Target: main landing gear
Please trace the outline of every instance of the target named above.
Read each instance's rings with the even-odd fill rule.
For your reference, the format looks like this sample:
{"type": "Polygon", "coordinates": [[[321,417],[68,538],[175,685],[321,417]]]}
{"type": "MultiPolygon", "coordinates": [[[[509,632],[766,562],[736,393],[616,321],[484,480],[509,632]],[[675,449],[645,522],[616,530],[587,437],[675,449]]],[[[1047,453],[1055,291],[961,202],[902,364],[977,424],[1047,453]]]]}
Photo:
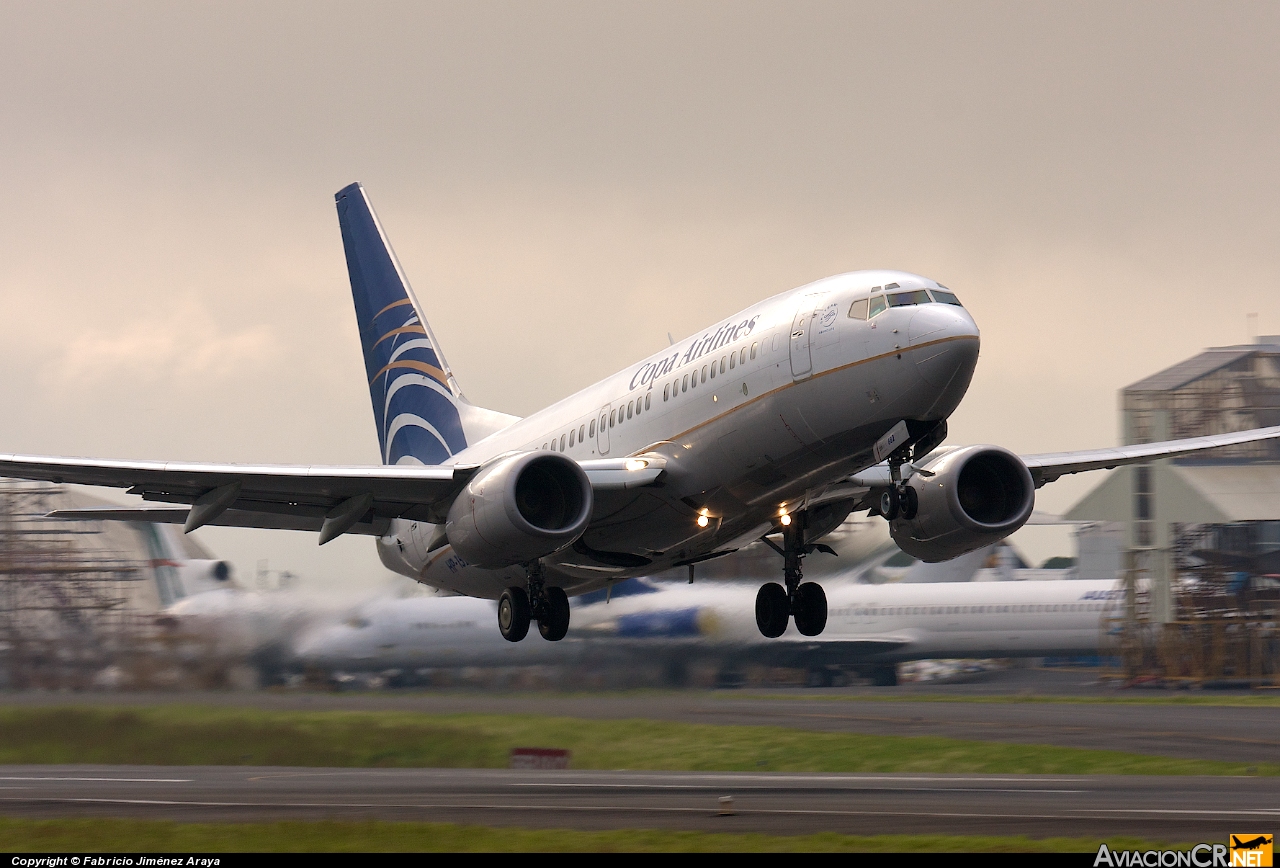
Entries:
{"type": "Polygon", "coordinates": [[[528,590],[515,586],[505,589],[499,599],[498,612],[499,629],[504,639],[513,642],[521,641],[527,634],[532,620],[537,620],[539,633],[548,641],[558,641],[566,635],[570,621],[570,609],[567,595],[561,587],[545,585],[545,569],[539,560],[526,565],[528,573],[528,590]]]}
{"type": "Polygon", "coordinates": [[[784,587],[776,583],[765,584],[758,593],[756,603],[756,619],[759,630],[765,637],[776,638],[784,633],[791,618],[795,620],[796,629],[803,635],[814,636],[823,633],[827,618],[827,602],[824,590],[819,584],[813,582],[802,584],[802,558],[815,550],[836,554],[827,545],[804,543],[805,512],[790,516],[790,523],[783,526],[783,543],[781,547],[766,537],[762,540],[784,557],[784,587]]]}

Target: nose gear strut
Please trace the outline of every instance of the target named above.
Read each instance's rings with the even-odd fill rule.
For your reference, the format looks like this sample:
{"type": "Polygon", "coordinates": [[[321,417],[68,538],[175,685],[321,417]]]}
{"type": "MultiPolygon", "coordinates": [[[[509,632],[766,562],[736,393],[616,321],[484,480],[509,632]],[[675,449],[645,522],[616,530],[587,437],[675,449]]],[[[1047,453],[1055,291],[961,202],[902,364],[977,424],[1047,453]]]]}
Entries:
{"type": "Polygon", "coordinates": [[[835,551],[825,544],[804,542],[808,514],[802,511],[791,515],[791,522],[782,528],[783,545],[779,546],[766,536],[760,539],[782,556],[784,561],[784,587],[775,583],[765,584],[758,593],[756,603],[756,620],[761,633],[768,638],[775,638],[784,634],[789,620],[794,617],[797,630],[804,636],[818,636],[825,628],[827,617],[827,602],[825,593],[819,584],[812,582],[803,584],[802,560],[806,555],[819,551],[835,555],[835,551]]]}

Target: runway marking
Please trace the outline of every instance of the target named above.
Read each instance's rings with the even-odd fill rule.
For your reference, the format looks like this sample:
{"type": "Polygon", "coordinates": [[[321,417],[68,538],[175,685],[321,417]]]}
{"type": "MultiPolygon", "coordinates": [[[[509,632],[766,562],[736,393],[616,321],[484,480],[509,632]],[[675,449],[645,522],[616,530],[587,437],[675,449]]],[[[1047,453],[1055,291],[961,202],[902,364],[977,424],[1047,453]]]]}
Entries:
{"type": "Polygon", "coordinates": [[[0,777],[0,781],[101,781],[107,784],[193,784],[196,778],[182,777],[0,777]]]}

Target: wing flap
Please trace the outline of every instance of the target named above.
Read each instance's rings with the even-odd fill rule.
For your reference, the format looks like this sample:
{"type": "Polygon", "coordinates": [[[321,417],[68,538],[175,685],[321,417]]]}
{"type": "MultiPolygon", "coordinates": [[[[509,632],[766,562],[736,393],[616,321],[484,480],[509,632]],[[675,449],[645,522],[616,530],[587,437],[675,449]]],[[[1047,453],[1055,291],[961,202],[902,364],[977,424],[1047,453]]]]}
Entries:
{"type": "MultiPolygon", "coordinates": [[[[56,510],[49,513],[46,517],[71,521],[117,521],[183,524],[187,520],[189,509],[176,507],[143,507],[133,508],[121,507],[117,508],[84,508],[56,510]]],[[[275,529],[319,532],[323,528],[324,515],[316,516],[263,512],[230,508],[205,524],[212,526],[275,529]]],[[[344,532],[368,535],[382,535],[388,531],[389,519],[374,516],[371,520],[358,522],[344,532]]]]}

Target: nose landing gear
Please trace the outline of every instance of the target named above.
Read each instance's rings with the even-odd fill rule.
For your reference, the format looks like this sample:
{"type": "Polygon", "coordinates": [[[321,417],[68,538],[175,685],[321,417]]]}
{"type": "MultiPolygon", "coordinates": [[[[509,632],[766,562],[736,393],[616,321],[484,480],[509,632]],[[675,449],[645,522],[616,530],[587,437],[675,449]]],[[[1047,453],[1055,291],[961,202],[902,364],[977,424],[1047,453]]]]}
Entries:
{"type": "Polygon", "coordinates": [[[831,547],[821,544],[805,543],[804,536],[806,514],[802,512],[792,515],[790,524],[783,527],[783,546],[779,546],[767,537],[761,539],[784,557],[784,587],[776,583],[767,583],[758,592],[756,603],[756,619],[759,630],[766,638],[777,638],[784,633],[790,619],[794,618],[796,628],[802,635],[815,636],[823,633],[827,618],[827,602],[825,592],[819,584],[811,582],[803,584],[802,559],[806,555],[818,550],[835,555],[831,547]]]}
{"type": "Polygon", "coordinates": [[[539,634],[548,641],[559,641],[566,636],[570,621],[570,609],[567,595],[561,587],[545,586],[545,569],[539,560],[526,565],[528,576],[528,590],[513,586],[505,589],[499,600],[498,612],[499,630],[504,639],[515,643],[524,639],[533,620],[537,621],[539,634]]]}

